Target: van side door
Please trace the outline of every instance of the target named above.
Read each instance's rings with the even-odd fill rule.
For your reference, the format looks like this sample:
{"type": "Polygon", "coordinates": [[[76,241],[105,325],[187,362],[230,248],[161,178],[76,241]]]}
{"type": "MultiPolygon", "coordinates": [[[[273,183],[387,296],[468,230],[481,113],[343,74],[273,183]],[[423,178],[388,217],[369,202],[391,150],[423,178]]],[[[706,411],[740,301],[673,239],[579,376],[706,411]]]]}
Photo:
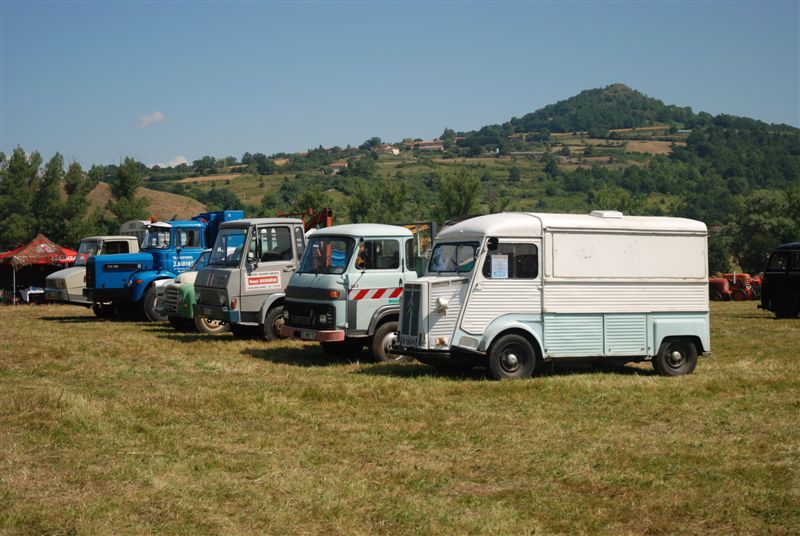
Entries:
{"type": "Polygon", "coordinates": [[[476,266],[460,326],[466,332],[479,335],[497,318],[504,315],[542,315],[542,283],[540,254],[542,241],[534,239],[500,239],[496,251],[487,251],[481,265],[476,266]]]}

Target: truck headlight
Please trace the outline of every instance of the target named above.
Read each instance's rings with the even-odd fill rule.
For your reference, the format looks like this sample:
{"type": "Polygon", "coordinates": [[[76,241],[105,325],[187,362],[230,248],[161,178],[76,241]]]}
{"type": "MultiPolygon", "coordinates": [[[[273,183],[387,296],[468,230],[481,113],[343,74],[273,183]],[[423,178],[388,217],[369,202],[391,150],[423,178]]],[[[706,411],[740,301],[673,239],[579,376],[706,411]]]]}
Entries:
{"type": "Polygon", "coordinates": [[[324,324],[327,322],[327,314],[326,314],[322,313],[324,314],[319,314],[318,317],[319,323],[324,324]]]}
{"type": "Polygon", "coordinates": [[[288,309],[284,308],[283,312],[283,316],[284,320],[289,320],[290,315],[288,309]]]}

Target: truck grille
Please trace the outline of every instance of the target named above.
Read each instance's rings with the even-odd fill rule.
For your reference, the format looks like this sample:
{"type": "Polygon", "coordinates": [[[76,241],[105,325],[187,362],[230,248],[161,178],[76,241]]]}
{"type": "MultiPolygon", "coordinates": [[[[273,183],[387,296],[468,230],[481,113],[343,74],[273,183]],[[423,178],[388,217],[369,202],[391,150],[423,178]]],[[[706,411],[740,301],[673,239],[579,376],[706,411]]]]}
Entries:
{"type": "Polygon", "coordinates": [[[420,285],[405,285],[402,303],[403,303],[399,329],[399,333],[405,335],[417,336],[419,333],[420,308],[422,289],[420,285]]]}
{"type": "Polygon", "coordinates": [[[94,258],[90,257],[87,261],[86,266],[86,288],[95,288],[95,262],[94,258]]]}
{"type": "Polygon", "coordinates": [[[292,327],[305,328],[317,330],[331,330],[335,328],[335,314],[333,305],[327,305],[291,302],[286,302],[285,309],[288,313],[288,318],[285,323],[292,327]],[[324,322],[319,318],[324,315],[324,322]]]}
{"type": "Polygon", "coordinates": [[[165,301],[165,310],[167,315],[172,316],[176,316],[178,313],[179,291],[177,286],[168,285],[165,291],[164,299],[165,301]]]}

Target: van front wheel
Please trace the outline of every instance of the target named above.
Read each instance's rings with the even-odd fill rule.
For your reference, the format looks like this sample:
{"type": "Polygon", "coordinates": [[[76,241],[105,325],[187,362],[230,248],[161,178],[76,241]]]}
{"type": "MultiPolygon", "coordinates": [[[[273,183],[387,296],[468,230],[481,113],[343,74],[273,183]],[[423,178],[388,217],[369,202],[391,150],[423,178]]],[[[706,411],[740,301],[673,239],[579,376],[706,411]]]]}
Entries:
{"type": "Polygon", "coordinates": [[[696,366],[698,357],[695,345],[691,342],[684,339],[678,339],[662,343],[660,350],[653,360],[653,367],[658,374],[662,376],[677,376],[689,374],[693,372],[696,366]]]}
{"type": "Polygon", "coordinates": [[[283,312],[284,308],[280,305],[272,308],[266,313],[263,326],[263,334],[262,339],[269,342],[287,338],[281,334],[281,329],[284,324],[283,312]]]}
{"type": "Polygon", "coordinates": [[[530,377],[535,368],[536,360],[536,353],[532,345],[525,337],[515,334],[507,334],[499,338],[493,343],[489,353],[489,371],[492,378],[499,380],[525,378],[530,377]]]}

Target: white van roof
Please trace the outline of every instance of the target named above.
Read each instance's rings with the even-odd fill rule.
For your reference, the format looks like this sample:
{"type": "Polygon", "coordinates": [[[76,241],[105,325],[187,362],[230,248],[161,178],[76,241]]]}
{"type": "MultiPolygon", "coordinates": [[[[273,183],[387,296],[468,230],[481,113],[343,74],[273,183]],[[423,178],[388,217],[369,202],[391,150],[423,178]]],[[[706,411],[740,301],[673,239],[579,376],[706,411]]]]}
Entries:
{"type": "Polygon", "coordinates": [[[703,222],[684,218],[639,216],[626,216],[614,211],[594,211],[590,214],[561,214],[513,212],[493,214],[470,218],[445,229],[436,236],[437,240],[451,240],[472,239],[488,236],[508,237],[541,236],[545,230],[567,229],[600,230],[617,230],[690,233],[707,234],[707,228],[703,222]]]}
{"type": "Polygon", "coordinates": [[[413,234],[409,229],[400,226],[381,224],[351,224],[339,225],[311,231],[307,236],[324,236],[339,235],[357,237],[376,237],[399,236],[413,236],[413,234]]]}

